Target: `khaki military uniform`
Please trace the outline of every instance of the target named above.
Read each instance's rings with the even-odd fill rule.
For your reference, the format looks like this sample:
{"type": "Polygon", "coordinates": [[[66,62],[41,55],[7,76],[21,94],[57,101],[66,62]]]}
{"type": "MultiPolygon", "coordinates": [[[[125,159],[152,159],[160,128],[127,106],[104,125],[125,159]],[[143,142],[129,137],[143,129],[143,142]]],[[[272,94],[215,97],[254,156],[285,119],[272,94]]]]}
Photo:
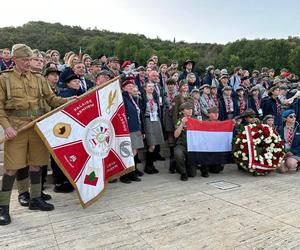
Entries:
{"type": "MultiPolygon", "coordinates": [[[[47,112],[47,105],[54,108],[59,106],[67,102],[67,99],[58,97],[53,93],[44,77],[39,73],[30,71],[25,73],[21,73],[15,69],[3,72],[0,76],[0,123],[4,130],[5,128],[12,127],[17,130],[47,112]]],[[[28,165],[47,165],[49,160],[49,154],[41,139],[35,132],[33,128],[31,128],[19,133],[16,138],[5,142],[4,147],[4,168],[10,170],[15,170],[23,168],[28,165]]]]}

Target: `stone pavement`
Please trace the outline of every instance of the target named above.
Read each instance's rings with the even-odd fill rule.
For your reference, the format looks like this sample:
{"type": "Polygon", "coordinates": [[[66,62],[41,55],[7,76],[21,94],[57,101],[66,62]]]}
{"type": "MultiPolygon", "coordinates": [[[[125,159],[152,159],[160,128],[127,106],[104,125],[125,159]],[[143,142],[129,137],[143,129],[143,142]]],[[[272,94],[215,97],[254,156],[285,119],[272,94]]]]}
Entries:
{"type": "Polygon", "coordinates": [[[86,209],[82,209],[75,194],[53,194],[50,188],[46,190],[53,195],[53,201],[56,206],[55,212],[41,212],[31,211],[16,204],[17,193],[14,189],[11,213],[13,222],[10,226],[0,227],[0,249],[175,249],[300,249],[300,173],[295,172],[283,175],[275,173],[262,177],[254,177],[245,172],[239,171],[232,165],[226,167],[222,174],[211,174],[210,178],[202,178],[199,173],[197,177],[190,178],[188,182],[181,182],[178,175],[170,175],[167,170],[167,162],[159,164],[160,174],[151,176],[146,175],[141,183],[134,183],[129,185],[120,183],[108,184],[105,194],[97,203],[86,209]]]}

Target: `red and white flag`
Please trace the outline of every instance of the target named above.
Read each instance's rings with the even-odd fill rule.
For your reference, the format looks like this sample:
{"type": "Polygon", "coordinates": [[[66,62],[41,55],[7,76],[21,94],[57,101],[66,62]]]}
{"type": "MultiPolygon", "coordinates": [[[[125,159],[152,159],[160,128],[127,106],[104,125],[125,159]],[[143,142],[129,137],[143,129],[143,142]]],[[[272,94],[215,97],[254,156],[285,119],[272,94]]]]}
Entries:
{"type": "Polygon", "coordinates": [[[36,124],[35,128],[61,169],[68,178],[78,193],[82,206],[86,207],[100,197],[107,181],[134,170],[134,161],[131,146],[131,142],[126,118],[125,109],[118,79],[102,87],[86,95],[79,100],[74,102],[36,124]]]}
{"type": "Polygon", "coordinates": [[[190,164],[204,164],[208,165],[213,164],[223,164],[230,163],[231,161],[232,142],[233,136],[233,120],[221,121],[198,121],[200,120],[189,118],[187,124],[187,142],[188,160],[190,164]]]}

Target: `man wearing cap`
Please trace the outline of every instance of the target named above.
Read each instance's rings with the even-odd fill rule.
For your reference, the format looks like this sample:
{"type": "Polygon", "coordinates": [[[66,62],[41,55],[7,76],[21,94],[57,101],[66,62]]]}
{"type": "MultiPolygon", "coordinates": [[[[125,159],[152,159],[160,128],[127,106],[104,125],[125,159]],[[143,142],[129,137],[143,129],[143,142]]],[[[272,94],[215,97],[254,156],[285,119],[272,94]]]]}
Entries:
{"type": "Polygon", "coordinates": [[[277,128],[281,126],[282,126],[282,117],[281,104],[279,99],[278,98],[280,92],[280,88],[277,86],[273,86],[269,91],[267,97],[263,98],[262,103],[263,116],[269,115],[273,115],[274,117],[276,129],[277,128]]]}
{"type": "Polygon", "coordinates": [[[6,141],[4,145],[4,171],[0,196],[0,225],[6,225],[10,223],[9,206],[12,188],[17,170],[29,165],[29,174],[31,182],[29,209],[34,210],[49,211],[54,209],[53,205],[48,203],[41,199],[41,173],[40,166],[48,164],[49,158],[49,153],[42,141],[32,128],[26,130],[18,133],[19,129],[38,117],[44,114],[47,103],[50,107],[57,107],[67,102],[67,100],[54,95],[45,79],[38,73],[30,71],[30,59],[32,56],[32,51],[26,44],[14,44],[12,51],[13,59],[16,64],[15,68],[0,75],[0,123],[4,130],[6,141]]]}
{"type": "Polygon", "coordinates": [[[103,70],[99,72],[96,77],[96,86],[100,86],[105,83],[111,79],[111,75],[110,71],[106,70],[103,70]]]}
{"type": "Polygon", "coordinates": [[[114,56],[115,57],[110,57],[108,60],[108,64],[107,66],[112,76],[115,77],[119,76],[121,74],[120,69],[120,65],[119,60],[118,58],[114,56]]]}
{"type": "Polygon", "coordinates": [[[177,122],[175,128],[174,136],[176,139],[176,145],[174,151],[174,155],[176,162],[176,167],[177,171],[181,174],[181,180],[183,181],[187,181],[188,177],[192,177],[196,176],[196,166],[191,166],[187,164],[186,165],[187,149],[187,137],[186,132],[187,122],[188,118],[192,117],[193,109],[193,104],[189,102],[185,102],[180,105],[181,114],[182,114],[180,118],[177,122]]]}
{"type": "Polygon", "coordinates": [[[91,81],[95,87],[96,81],[96,77],[101,70],[101,64],[99,60],[97,59],[96,59],[91,62],[90,73],[89,73],[84,76],[86,80],[91,81]]]}
{"type": "Polygon", "coordinates": [[[188,72],[189,73],[193,72],[195,75],[196,79],[195,84],[196,86],[200,86],[201,85],[201,81],[199,75],[194,71],[195,63],[195,62],[190,59],[189,59],[185,61],[183,65],[183,72],[181,73],[179,77],[179,81],[185,79],[187,79],[188,72]]]}
{"type": "Polygon", "coordinates": [[[211,90],[211,86],[207,84],[205,84],[200,87],[200,91],[202,91],[202,93],[199,100],[201,109],[202,117],[203,120],[207,120],[208,118],[208,109],[214,106],[214,102],[211,97],[210,94],[211,90]]]}
{"type": "Polygon", "coordinates": [[[223,120],[232,119],[238,115],[239,115],[239,110],[237,100],[232,94],[232,87],[230,86],[225,86],[222,91],[223,93],[220,99],[219,108],[220,120],[223,121],[223,120]]]}
{"type": "Polygon", "coordinates": [[[172,64],[168,67],[167,71],[169,75],[170,76],[174,74],[175,72],[179,72],[178,69],[178,62],[176,60],[172,60],[171,63],[172,64]]]}
{"type": "Polygon", "coordinates": [[[211,86],[215,78],[215,74],[214,73],[215,69],[213,65],[211,65],[206,68],[206,73],[203,79],[203,81],[204,83],[209,85],[211,86]]]}
{"type": "Polygon", "coordinates": [[[294,170],[299,168],[300,156],[300,128],[299,124],[296,120],[296,115],[294,110],[291,109],[285,110],[282,115],[282,116],[284,120],[283,126],[278,129],[278,131],[282,139],[284,140],[287,153],[284,160],[281,165],[280,170],[282,173],[286,172],[290,170],[294,170]]]}

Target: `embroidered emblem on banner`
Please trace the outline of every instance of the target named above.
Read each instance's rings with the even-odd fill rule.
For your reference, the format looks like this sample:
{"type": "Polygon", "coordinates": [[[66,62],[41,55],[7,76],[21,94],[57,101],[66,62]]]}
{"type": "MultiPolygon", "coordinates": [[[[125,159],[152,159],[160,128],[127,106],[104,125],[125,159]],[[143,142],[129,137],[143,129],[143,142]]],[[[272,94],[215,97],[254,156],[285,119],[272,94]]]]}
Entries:
{"type": "Polygon", "coordinates": [[[64,138],[68,138],[71,133],[71,125],[66,123],[57,123],[53,128],[53,132],[56,137],[64,138]]]}

